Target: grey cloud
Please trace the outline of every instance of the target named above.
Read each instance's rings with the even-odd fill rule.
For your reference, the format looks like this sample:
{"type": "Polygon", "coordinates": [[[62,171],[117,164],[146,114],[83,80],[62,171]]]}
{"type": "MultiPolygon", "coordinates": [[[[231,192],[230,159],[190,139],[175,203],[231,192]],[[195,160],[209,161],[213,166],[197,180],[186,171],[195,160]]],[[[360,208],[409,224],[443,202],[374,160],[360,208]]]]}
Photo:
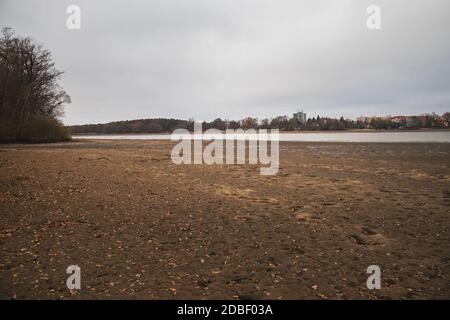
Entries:
{"type": "Polygon", "coordinates": [[[438,113],[450,110],[450,42],[448,37],[450,4],[449,0],[377,0],[382,10],[382,31],[370,31],[365,28],[366,8],[374,1],[364,0],[271,1],[265,0],[223,1],[213,0],[115,1],[1,0],[0,5],[0,24],[13,27],[19,34],[32,36],[52,51],[58,68],[66,71],[62,83],[74,102],[66,108],[66,124],[104,122],[115,120],[154,117],[168,117],[206,119],[218,117],[240,118],[249,115],[268,117],[303,109],[310,114],[355,117],[361,114],[413,114],[434,111],[438,113]],[[65,28],[66,6],[77,3],[82,9],[82,30],[70,31],[65,28]]]}

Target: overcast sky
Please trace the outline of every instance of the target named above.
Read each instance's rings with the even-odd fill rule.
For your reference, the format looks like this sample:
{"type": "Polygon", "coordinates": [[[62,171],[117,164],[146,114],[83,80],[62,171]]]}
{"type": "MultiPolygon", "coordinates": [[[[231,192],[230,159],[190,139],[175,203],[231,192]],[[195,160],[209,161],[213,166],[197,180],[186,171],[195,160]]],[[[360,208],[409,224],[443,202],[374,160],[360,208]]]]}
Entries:
{"type": "Polygon", "coordinates": [[[122,1],[0,0],[0,26],[11,26],[19,34],[33,37],[53,53],[57,68],[65,71],[61,84],[72,98],[72,104],[66,107],[66,115],[62,120],[67,124],[97,123],[119,120],[160,117],[191,118],[198,120],[211,120],[217,117],[235,119],[249,115],[261,118],[285,115],[303,109],[308,115],[341,116],[414,114],[450,111],[450,0],[316,0],[312,1],[294,0],[180,0],[122,1]],[[382,7],[381,30],[375,31],[366,29],[366,9],[371,3],[382,7]],[[67,30],[66,25],[66,7],[76,3],[81,9],[81,30],[67,30]]]}

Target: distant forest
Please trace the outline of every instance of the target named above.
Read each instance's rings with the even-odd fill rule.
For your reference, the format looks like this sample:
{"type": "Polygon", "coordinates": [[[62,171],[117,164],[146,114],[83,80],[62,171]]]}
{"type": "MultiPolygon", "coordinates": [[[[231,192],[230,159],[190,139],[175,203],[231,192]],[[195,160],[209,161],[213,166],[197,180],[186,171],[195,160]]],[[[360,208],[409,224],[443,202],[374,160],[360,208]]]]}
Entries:
{"type": "MultiPolygon", "coordinates": [[[[319,116],[308,119],[302,123],[293,118],[286,116],[280,116],[270,119],[260,119],[249,117],[238,121],[232,120],[223,120],[218,118],[211,122],[202,122],[202,130],[213,128],[221,130],[230,129],[278,129],[282,131],[307,130],[313,131],[318,130],[324,131],[354,129],[409,129],[432,128],[449,128],[450,113],[446,112],[441,116],[434,114],[427,114],[419,116],[372,117],[363,117],[353,120],[341,118],[337,119],[319,116]]],[[[176,129],[181,128],[193,131],[194,127],[194,120],[185,120],[157,118],[159,119],[143,119],[113,122],[102,124],[75,125],[69,127],[70,133],[75,134],[119,134],[142,133],[169,133],[176,129]]]]}

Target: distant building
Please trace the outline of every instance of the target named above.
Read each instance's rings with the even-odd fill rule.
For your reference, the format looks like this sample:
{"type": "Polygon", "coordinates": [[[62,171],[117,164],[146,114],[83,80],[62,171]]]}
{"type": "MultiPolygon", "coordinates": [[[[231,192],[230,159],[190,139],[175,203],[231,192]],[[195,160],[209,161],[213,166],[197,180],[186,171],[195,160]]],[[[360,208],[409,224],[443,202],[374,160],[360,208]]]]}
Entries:
{"type": "Polygon", "coordinates": [[[407,116],[406,119],[406,126],[409,127],[414,127],[419,125],[419,123],[417,117],[413,116],[407,116]]]}
{"type": "Polygon", "coordinates": [[[305,125],[307,120],[306,116],[307,116],[302,110],[301,112],[297,112],[293,114],[293,118],[299,123],[303,125],[304,123],[305,125]]]}
{"type": "Polygon", "coordinates": [[[362,116],[358,117],[356,118],[358,119],[356,119],[358,123],[364,124],[368,122],[367,118],[368,119],[369,118],[362,116]]]}
{"type": "Polygon", "coordinates": [[[419,125],[419,118],[415,116],[394,116],[390,118],[390,119],[392,123],[400,127],[414,127],[418,125],[419,125]]]}

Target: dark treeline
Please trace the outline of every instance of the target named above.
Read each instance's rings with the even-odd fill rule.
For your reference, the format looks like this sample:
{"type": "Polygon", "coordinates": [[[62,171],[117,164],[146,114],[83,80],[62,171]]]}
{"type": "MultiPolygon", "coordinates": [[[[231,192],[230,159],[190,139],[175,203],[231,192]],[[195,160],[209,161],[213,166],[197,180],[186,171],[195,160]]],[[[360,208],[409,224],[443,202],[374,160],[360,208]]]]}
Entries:
{"type": "MultiPolygon", "coordinates": [[[[296,119],[285,116],[280,116],[270,119],[266,119],[258,120],[257,118],[249,117],[238,121],[232,120],[223,120],[218,118],[210,122],[202,122],[202,129],[205,130],[213,128],[221,130],[232,129],[278,129],[282,131],[304,130],[313,131],[318,130],[323,131],[355,129],[407,129],[430,128],[444,128],[448,127],[450,118],[450,113],[446,113],[441,116],[433,115],[427,115],[407,117],[403,116],[387,117],[358,118],[358,120],[353,120],[341,118],[337,119],[319,116],[307,119],[305,123],[300,123],[296,119]]],[[[159,118],[157,119],[143,119],[113,122],[102,124],[77,125],[68,127],[72,134],[116,134],[139,133],[160,133],[171,132],[176,129],[181,128],[193,131],[194,127],[194,120],[165,119],[159,118]]]]}
{"type": "MultiPolygon", "coordinates": [[[[72,134],[113,134],[136,133],[154,133],[171,132],[178,128],[182,128],[191,129],[191,121],[172,119],[164,119],[161,118],[157,119],[145,119],[122,121],[113,122],[102,124],[96,124],[78,125],[70,126],[69,129],[72,134]]],[[[192,130],[193,128],[193,122],[192,124],[192,130]]]]}
{"type": "Polygon", "coordinates": [[[46,50],[29,37],[24,38],[16,36],[10,28],[3,28],[0,37],[0,141],[6,142],[15,141],[58,141],[68,139],[69,135],[67,129],[57,120],[63,113],[63,105],[70,102],[70,97],[59,87],[57,82],[62,73],[55,68],[50,52],[46,50]]]}

